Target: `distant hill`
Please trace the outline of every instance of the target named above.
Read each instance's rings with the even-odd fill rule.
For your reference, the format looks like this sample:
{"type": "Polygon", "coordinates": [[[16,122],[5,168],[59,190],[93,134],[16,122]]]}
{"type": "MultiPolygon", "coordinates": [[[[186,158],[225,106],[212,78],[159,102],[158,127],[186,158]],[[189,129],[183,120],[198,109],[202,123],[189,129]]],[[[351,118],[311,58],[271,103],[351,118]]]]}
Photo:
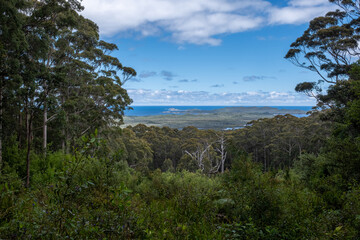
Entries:
{"type": "Polygon", "coordinates": [[[258,113],[279,114],[306,114],[306,111],[302,110],[294,109],[280,109],[273,107],[223,107],[225,108],[221,108],[213,110],[201,110],[197,109],[187,110],[188,113],[238,113],[258,113]]]}

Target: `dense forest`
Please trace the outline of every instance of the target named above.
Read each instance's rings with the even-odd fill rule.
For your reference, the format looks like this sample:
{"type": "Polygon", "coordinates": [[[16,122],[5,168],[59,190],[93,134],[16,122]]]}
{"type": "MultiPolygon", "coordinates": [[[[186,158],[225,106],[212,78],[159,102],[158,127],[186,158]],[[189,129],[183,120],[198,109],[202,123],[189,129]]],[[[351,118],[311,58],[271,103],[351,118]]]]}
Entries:
{"type": "Polygon", "coordinates": [[[133,68],[124,66],[111,53],[117,49],[117,45],[100,40],[97,24],[79,14],[83,8],[78,0],[2,0],[0,8],[0,239],[360,239],[360,64],[359,60],[360,20],[359,1],[330,0],[339,9],[311,21],[307,30],[291,46],[285,57],[298,66],[318,73],[321,81],[299,83],[294,90],[316,97],[318,103],[309,117],[299,118],[289,115],[283,115],[251,121],[242,129],[228,131],[202,130],[190,126],[180,129],[140,125],[121,128],[124,110],[129,109],[132,102],[123,84],[137,74],[133,68]]]}

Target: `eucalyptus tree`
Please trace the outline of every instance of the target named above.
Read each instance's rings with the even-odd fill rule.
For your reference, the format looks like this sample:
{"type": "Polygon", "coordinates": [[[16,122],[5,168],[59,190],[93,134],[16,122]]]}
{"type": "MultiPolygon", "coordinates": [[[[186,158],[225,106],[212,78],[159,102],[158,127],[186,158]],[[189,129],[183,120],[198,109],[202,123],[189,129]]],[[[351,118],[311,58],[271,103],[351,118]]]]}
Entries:
{"type": "Polygon", "coordinates": [[[151,163],[153,159],[153,152],[150,146],[150,144],[143,139],[136,137],[136,135],[130,128],[126,128],[123,130],[122,139],[123,143],[125,147],[124,150],[123,156],[127,162],[129,166],[130,167],[139,170],[146,171],[151,163]]]}
{"type": "Polygon", "coordinates": [[[122,117],[125,109],[132,102],[123,86],[130,78],[136,75],[135,69],[123,66],[117,58],[110,56],[111,52],[118,49],[116,45],[99,40],[99,33],[97,25],[88,19],[78,15],[78,26],[77,31],[69,31],[63,36],[62,43],[62,54],[68,57],[66,59],[58,63],[57,68],[58,75],[61,80],[57,96],[57,101],[61,107],[59,108],[60,114],[63,118],[63,141],[68,142],[92,130],[105,126],[117,126],[122,123],[122,117]]]}
{"type": "MultiPolygon", "coordinates": [[[[2,167],[3,157],[2,151],[3,147],[4,131],[8,133],[9,128],[4,129],[4,122],[6,117],[13,114],[10,107],[11,103],[14,103],[15,93],[21,84],[21,75],[19,74],[21,69],[21,54],[27,46],[22,28],[25,18],[23,14],[18,11],[24,9],[26,5],[24,0],[9,0],[7,1],[3,1],[0,5],[0,84],[0,172],[2,167]]],[[[10,119],[8,119],[6,126],[10,126],[15,127],[11,123],[10,119]]]]}
{"type": "Polygon", "coordinates": [[[292,46],[285,57],[297,66],[304,68],[317,73],[320,79],[319,81],[299,83],[294,90],[306,93],[317,98],[319,106],[334,107],[335,103],[325,95],[322,94],[321,83],[325,83],[330,86],[348,79],[350,70],[353,63],[359,62],[360,52],[359,44],[360,38],[360,11],[359,7],[360,1],[356,0],[328,0],[338,6],[337,10],[329,12],[324,16],[318,17],[310,21],[308,29],[304,31],[303,35],[290,45],[292,46]]]}
{"type": "Polygon", "coordinates": [[[20,143],[23,139],[22,134],[25,128],[27,147],[27,186],[29,185],[30,169],[30,155],[34,139],[42,141],[42,150],[46,154],[49,130],[48,125],[52,123],[51,127],[53,148],[57,150],[60,144],[58,139],[62,140],[64,148],[66,141],[72,140],[97,128],[120,125],[123,113],[131,102],[127,92],[123,87],[124,83],[136,74],[134,69],[123,66],[118,59],[110,55],[112,51],[117,50],[117,45],[100,40],[98,27],[94,22],[81,16],[80,12],[83,8],[79,0],[10,0],[0,5],[3,13],[0,17],[1,22],[0,47],[1,58],[0,67],[1,82],[0,95],[0,155],[1,157],[4,98],[9,105],[6,110],[6,119],[19,118],[19,124],[12,124],[18,132],[20,143]],[[36,134],[42,129],[42,137],[36,134]],[[16,109],[17,113],[12,112],[16,109]]]}
{"type": "Polygon", "coordinates": [[[41,80],[41,89],[42,91],[41,96],[43,104],[43,140],[42,147],[46,156],[47,140],[47,131],[48,123],[54,119],[57,113],[49,118],[48,116],[49,104],[57,104],[54,100],[57,91],[59,78],[57,78],[55,70],[57,66],[66,56],[62,55],[60,46],[63,39],[62,37],[64,32],[74,31],[77,27],[78,12],[83,9],[79,1],[75,0],[68,1],[64,0],[47,0],[36,2],[32,20],[38,22],[38,27],[43,29],[47,40],[47,48],[44,55],[39,59],[39,63],[43,65],[45,72],[41,80]]]}
{"type": "Polygon", "coordinates": [[[99,40],[99,30],[96,24],[90,20],[83,17],[79,13],[83,8],[78,0],[66,1],[45,0],[39,2],[34,15],[45,31],[48,42],[48,48],[44,57],[41,61],[47,73],[41,82],[43,105],[43,148],[46,152],[48,124],[53,120],[63,118],[63,136],[62,145],[71,140],[99,127],[110,124],[114,125],[121,123],[123,112],[131,101],[122,85],[137,73],[134,69],[122,66],[118,59],[109,55],[113,51],[118,49],[116,45],[99,40]],[[50,109],[52,116],[47,116],[50,109]]]}
{"type": "MultiPolygon", "coordinates": [[[[57,43],[60,39],[61,32],[69,30],[73,30],[76,26],[76,17],[82,8],[79,1],[73,0],[68,1],[62,0],[41,0],[39,1],[28,1],[28,7],[24,12],[26,19],[23,29],[29,47],[24,54],[26,57],[23,67],[23,84],[21,85],[19,98],[25,115],[27,147],[27,178],[26,185],[29,186],[30,170],[30,153],[32,149],[32,145],[36,130],[42,126],[43,132],[43,141],[42,146],[44,153],[46,153],[47,143],[47,129],[48,123],[54,117],[48,118],[48,112],[50,100],[55,99],[58,79],[54,70],[59,57],[57,54],[57,43]],[[41,114],[43,117],[42,123],[39,122],[41,114]]],[[[52,108],[56,110],[56,101],[52,101],[52,108]]]]}
{"type": "Polygon", "coordinates": [[[318,101],[318,106],[323,108],[322,119],[336,122],[332,137],[327,145],[327,165],[333,168],[328,167],[327,172],[336,172],[346,179],[351,179],[360,180],[359,168],[360,144],[360,126],[358,123],[358,118],[360,111],[359,103],[360,61],[360,50],[359,46],[360,36],[360,0],[329,0],[338,6],[338,10],[327,13],[325,16],[316,18],[310,22],[309,28],[291,46],[291,48],[285,57],[297,65],[308,69],[317,73],[321,79],[320,82],[325,82],[329,84],[326,93],[312,94],[313,90],[321,90],[318,83],[314,82],[299,83],[294,90],[314,95],[318,101]]]}
{"type": "Polygon", "coordinates": [[[219,163],[221,171],[221,173],[224,173],[225,167],[225,162],[227,158],[226,141],[227,141],[226,136],[224,132],[220,132],[220,133],[215,135],[217,135],[217,142],[216,140],[217,145],[214,150],[220,154],[219,160],[220,159],[219,163]]]}

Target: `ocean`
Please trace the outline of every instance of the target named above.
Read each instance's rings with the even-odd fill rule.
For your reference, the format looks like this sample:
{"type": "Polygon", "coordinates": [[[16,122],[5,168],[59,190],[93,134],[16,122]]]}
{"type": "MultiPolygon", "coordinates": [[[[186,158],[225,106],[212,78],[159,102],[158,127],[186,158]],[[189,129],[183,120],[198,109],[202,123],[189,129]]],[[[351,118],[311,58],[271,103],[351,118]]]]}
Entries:
{"type": "MultiPolygon", "coordinates": [[[[133,110],[126,110],[125,112],[125,116],[145,116],[156,115],[177,114],[182,114],[183,111],[194,109],[205,110],[211,110],[223,108],[228,107],[236,107],[234,106],[132,106],[133,110]]],[[[312,109],[312,106],[267,106],[279,109],[296,109],[300,110],[309,111],[312,109]]],[[[261,106],[256,106],[259,107],[263,107],[261,106]]],[[[251,106],[247,106],[245,107],[249,107],[251,106]]]]}

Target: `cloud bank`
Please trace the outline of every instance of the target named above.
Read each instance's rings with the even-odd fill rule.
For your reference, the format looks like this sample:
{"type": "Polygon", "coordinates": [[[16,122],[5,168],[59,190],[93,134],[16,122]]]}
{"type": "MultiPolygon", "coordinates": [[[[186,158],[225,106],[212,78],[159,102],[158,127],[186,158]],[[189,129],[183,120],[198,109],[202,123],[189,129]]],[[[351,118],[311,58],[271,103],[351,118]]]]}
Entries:
{"type": "Polygon", "coordinates": [[[183,83],[196,82],[199,80],[195,79],[191,80],[185,79],[181,79],[183,80],[179,80],[178,82],[183,83]]]}
{"type": "Polygon", "coordinates": [[[177,75],[169,71],[167,71],[163,70],[160,75],[166,80],[168,81],[172,81],[174,77],[178,76],[177,75]]]}
{"type": "Polygon", "coordinates": [[[224,105],[241,105],[243,106],[256,104],[260,106],[289,105],[289,106],[300,105],[315,105],[315,100],[306,96],[305,95],[293,92],[275,92],[277,91],[268,92],[258,91],[254,92],[232,93],[210,93],[205,91],[163,90],[130,89],[128,92],[129,96],[134,100],[134,105],[224,105]]]}
{"type": "Polygon", "coordinates": [[[325,0],[291,0],[286,2],[286,6],[279,7],[266,0],[186,0],[179,1],[171,0],[123,0],[119,1],[113,0],[87,0],[83,2],[85,8],[84,15],[94,21],[99,25],[101,33],[107,36],[112,36],[118,34],[136,34],[144,37],[158,35],[171,40],[179,44],[184,44],[188,43],[202,45],[202,44],[217,45],[221,44],[221,36],[225,34],[232,34],[262,27],[267,25],[286,24],[298,24],[305,23],[317,16],[324,14],[334,7],[325,0]]]}
{"type": "Polygon", "coordinates": [[[224,84],[216,84],[211,86],[213,88],[220,88],[224,87],[224,84]]]}
{"type": "Polygon", "coordinates": [[[251,76],[247,76],[243,77],[243,81],[248,82],[254,82],[260,80],[271,79],[269,80],[274,79],[276,79],[276,77],[266,76],[257,76],[253,75],[251,76]]]}
{"type": "Polygon", "coordinates": [[[146,71],[142,72],[139,76],[141,78],[146,78],[153,77],[157,75],[157,73],[153,71],[149,72],[151,71],[146,71]]]}

